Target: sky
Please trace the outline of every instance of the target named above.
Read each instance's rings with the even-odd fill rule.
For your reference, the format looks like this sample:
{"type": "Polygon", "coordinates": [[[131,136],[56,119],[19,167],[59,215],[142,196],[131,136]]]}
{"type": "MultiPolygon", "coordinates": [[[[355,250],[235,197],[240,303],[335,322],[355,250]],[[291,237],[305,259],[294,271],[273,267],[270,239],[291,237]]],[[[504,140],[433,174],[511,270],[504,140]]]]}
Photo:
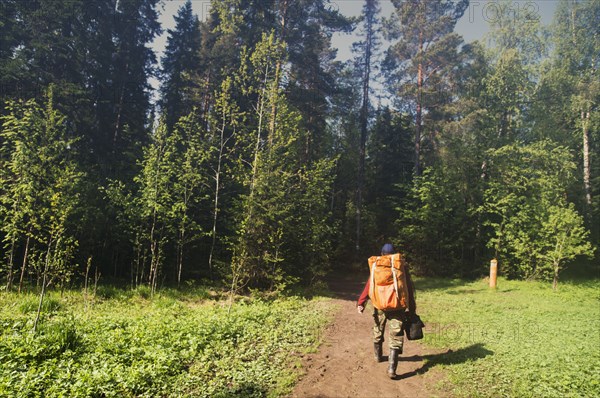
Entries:
{"type": "MultiPolygon", "coordinates": [[[[489,31],[488,25],[495,17],[500,0],[472,0],[468,8],[456,26],[456,32],[462,35],[466,43],[476,40],[482,40],[489,31]]],[[[548,26],[552,21],[554,12],[559,0],[516,0],[511,2],[511,9],[516,13],[525,13],[540,19],[543,24],[548,26]]],[[[174,29],[173,17],[181,6],[185,4],[185,0],[165,0],[160,10],[161,14],[159,20],[164,30],[163,34],[151,44],[159,60],[164,50],[168,34],[166,29],[174,29]]],[[[346,60],[352,57],[350,50],[352,43],[358,39],[352,34],[335,34],[332,40],[332,46],[338,49],[337,60],[346,60]]],[[[363,0],[331,0],[330,7],[339,10],[343,15],[350,16],[360,15],[364,2],[363,0]]],[[[192,0],[192,8],[202,21],[207,16],[210,5],[210,0],[192,0]]],[[[390,0],[380,0],[381,16],[390,16],[393,10],[393,6],[390,0]]],[[[150,83],[155,89],[159,86],[157,79],[151,79],[150,83]]],[[[386,49],[384,43],[381,49],[386,49]]]]}

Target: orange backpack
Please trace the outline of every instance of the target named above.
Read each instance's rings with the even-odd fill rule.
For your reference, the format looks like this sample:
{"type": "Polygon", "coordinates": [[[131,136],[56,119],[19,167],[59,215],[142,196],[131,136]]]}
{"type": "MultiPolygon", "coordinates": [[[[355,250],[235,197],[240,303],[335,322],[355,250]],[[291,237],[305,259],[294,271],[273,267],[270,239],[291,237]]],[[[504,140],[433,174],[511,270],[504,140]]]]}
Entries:
{"type": "Polygon", "coordinates": [[[368,261],[370,269],[370,280],[369,297],[374,307],[383,311],[407,309],[409,301],[409,288],[406,277],[405,265],[401,255],[398,253],[395,254],[369,257],[368,261]]]}

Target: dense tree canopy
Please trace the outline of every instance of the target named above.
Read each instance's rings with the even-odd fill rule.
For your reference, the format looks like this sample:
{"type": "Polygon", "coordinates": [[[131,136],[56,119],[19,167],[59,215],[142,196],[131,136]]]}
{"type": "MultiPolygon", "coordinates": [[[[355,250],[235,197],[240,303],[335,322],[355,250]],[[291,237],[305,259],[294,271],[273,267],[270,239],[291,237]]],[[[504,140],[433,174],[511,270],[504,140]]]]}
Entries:
{"type": "Polygon", "coordinates": [[[233,292],[251,288],[282,290],[295,283],[314,283],[333,266],[362,261],[387,241],[394,241],[420,273],[439,275],[481,276],[490,258],[498,257],[502,274],[516,278],[548,278],[557,283],[565,264],[598,254],[600,110],[599,48],[600,1],[560,1],[553,25],[545,27],[528,12],[515,14],[505,2],[500,2],[487,41],[466,44],[454,30],[469,1],[395,1],[391,18],[381,17],[377,0],[365,1],[362,18],[346,18],[327,0],[212,0],[205,20],[199,21],[189,0],[179,9],[159,66],[149,43],[163,31],[158,21],[159,0],[51,1],[4,1],[0,5],[0,115],[0,274],[9,289],[65,285],[84,278],[93,267],[95,274],[150,286],[152,292],[164,284],[204,278],[228,284],[233,292]],[[359,35],[351,62],[337,62],[332,36],[354,30],[359,35]],[[386,106],[373,102],[373,81],[381,68],[391,102],[386,106]],[[160,78],[159,101],[153,105],[149,78],[160,78]],[[382,49],[380,31],[392,44],[382,49]]]}

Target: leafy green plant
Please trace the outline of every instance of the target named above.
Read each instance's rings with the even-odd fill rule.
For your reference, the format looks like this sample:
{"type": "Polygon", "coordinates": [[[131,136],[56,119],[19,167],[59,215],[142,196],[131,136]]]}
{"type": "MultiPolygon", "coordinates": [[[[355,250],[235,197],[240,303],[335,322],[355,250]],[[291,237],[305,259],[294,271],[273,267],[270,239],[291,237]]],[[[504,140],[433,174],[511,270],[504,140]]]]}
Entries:
{"type": "MultiPolygon", "coordinates": [[[[18,306],[20,313],[26,314],[37,311],[39,302],[39,298],[31,295],[26,295],[28,296],[23,297],[18,306]]],[[[61,309],[62,306],[60,301],[55,298],[49,298],[44,300],[42,304],[41,310],[45,313],[55,312],[61,309]]]]}
{"type": "Polygon", "coordinates": [[[58,301],[62,307],[51,313],[45,313],[37,334],[31,333],[31,314],[11,311],[21,299],[17,294],[7,293],[0,294],[0,360],[3,365],[0,369],[0,396],[106,396],[123,397],[146,396],[230,396],[243,393],[249,396],[282,395],[290,391],[297,374],[290,369],[289,359],[316,347],[331,307],[319,304],[319,298],[309,301],[295,297],[280,299],[239,301],[230,308],[219,301],[199,301],[201,296],[195,296],[194,291],[184,292],[166,290],[140,301],[140,295],[116,292],[112,297],[85,304],[81,292],[67,292],[62,300],[56,292],[50,292],[47,302],[58,301]]]}
{"type": "Polygon", "coordinates": [[[487,225],[492,228],[488,245],[499,259],[505,274],[512,277],[539,278],[554,278],[554,288],[558,282],[558,275],[565,262],[573,259],[578,255],[589,255],[593,253],[582,218],[565,196],[569,184],[573,182],[574,163],[568,150],[549,141],[542,141],[527,145],[514,144],[488,151],[490,158],[490,180],[484,195],[484,202],[478,211],[486,215],[487,225]]]}

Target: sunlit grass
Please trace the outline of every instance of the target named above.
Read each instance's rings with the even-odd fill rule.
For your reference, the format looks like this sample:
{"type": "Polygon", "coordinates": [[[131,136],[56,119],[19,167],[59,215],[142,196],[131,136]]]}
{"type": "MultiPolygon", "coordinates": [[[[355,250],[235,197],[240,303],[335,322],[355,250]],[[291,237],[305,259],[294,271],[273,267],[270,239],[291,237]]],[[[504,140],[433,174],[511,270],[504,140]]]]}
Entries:
{"type": "Polygon", "coordinates": [[[424,370],[434,366],[443,367],[448,373],[453,392],[460,396],[530,396],[535,397],[600,396],[600,280],[561,283],[557,292],[552,291],[550,283],[499,280],[497,290],[489,289],[485,280],[473,282],[422,279],[417,281],[419,312],[427,325],[425,344],[449,352],[428,358],[424,370]]]}
{"type": "Polygon", "coordinates": [[[41,326],[35,335],[31,332],[37,306],[37,295],[0,293],[0,396],[67,396],[71,397],[84,396],[128,397],[139,396],[277,396],[288,393],[298,375],[290,368],[299,360],[297,354],[312,350],[318,342],[330,308],[326,299],[307,300],[295,297],[270,300],[243,299],[229,308],[228,301],[207,299],[214,294],[207,289],[199,288],[182,291],[165,289],[152,298],[144,288],[130,291],[103,286],[94,297],[73,291],[49,293],[43,310],[41,326]]]}

